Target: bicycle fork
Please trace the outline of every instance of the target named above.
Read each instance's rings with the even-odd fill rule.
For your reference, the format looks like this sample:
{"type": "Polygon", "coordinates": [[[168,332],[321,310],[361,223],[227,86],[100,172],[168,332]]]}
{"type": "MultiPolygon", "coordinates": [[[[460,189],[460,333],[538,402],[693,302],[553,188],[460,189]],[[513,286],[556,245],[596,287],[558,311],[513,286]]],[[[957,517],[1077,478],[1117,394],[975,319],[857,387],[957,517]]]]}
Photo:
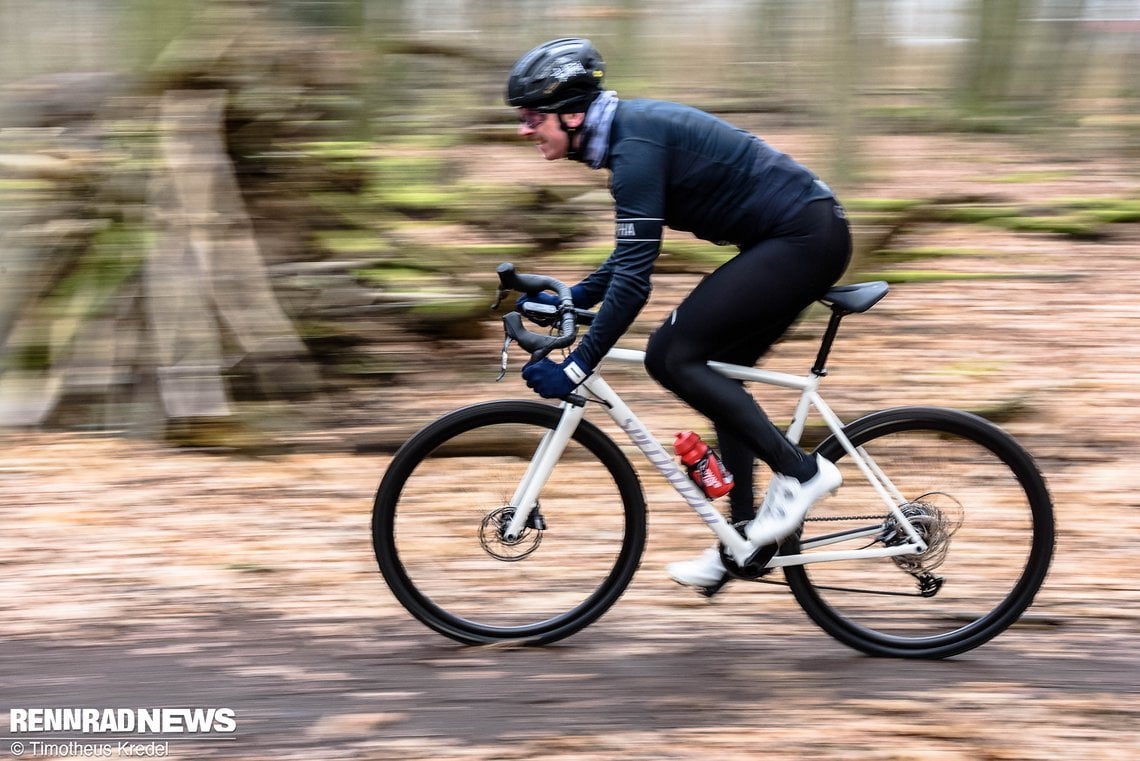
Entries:
{"type": "Polygon", "coordinates": [[[585,406],[562,403],[562,416],[556,428],[547,432],[540,441],[523,477],[517,487],[510,503],[516,509],[503,534],[503,539],[508,542],[516,541],[522,533],[536,504],[540,492],[562,455],[569,441],[585,413],[585,406]]]}

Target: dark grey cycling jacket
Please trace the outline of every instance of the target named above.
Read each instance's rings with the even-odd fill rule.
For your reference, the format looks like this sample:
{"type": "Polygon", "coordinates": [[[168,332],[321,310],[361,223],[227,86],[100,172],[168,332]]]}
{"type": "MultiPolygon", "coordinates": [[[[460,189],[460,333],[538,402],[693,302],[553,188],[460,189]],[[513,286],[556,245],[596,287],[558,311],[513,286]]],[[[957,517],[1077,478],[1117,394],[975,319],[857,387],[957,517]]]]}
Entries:
{"type": "Polygon", "coordinates": [[[596,320],[574,353],[591,370],[626,331],[648,299],[651,289],[650,276],[660,251],[663,227],[690,232],[705,240],[745,248],[770,236],[777,226],[813,200],[832,197],[832,193],[812,172],[755,136],[695,108],[662,101],[634,100],[619,102],[611,125],[608,155],[601,165],[612,171],[611,192],[615,202],[616,248],[601,267],[580,283],[580,307],[601,304],[596,320]]]}

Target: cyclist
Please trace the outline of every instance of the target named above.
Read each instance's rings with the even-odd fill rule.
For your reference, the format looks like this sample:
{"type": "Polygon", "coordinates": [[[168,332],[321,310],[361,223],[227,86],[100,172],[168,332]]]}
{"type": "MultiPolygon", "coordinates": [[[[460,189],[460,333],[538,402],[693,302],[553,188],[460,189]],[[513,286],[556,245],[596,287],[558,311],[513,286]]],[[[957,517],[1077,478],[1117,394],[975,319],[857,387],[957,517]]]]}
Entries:
{"type": "MultiPolygon", "coordinates": [[[[795,532],[812,504],[841,484],[840,472],[828,459],[812,457],[785,439],[742,385],[706,367],[709,359],[752,366],[791,325],[798,315],[837,281],[850,259],[851,241],[846,215],[829,188],[806,168],[752,135],[694,107],[654,100],[619,100],[615,92],[603,89],[605,61],[588,39],[562,38],[537,46],[514,63],[506,87],[506,102],[520,113],[519,135],[533,141],[546,160],[566,158],[609,170],[617,220],[614,251],[599,268],[571,289],[576,307],[601,306],[589,332],[561,364],[545,359],[525,365],[522,374],[529,387],[545,398],[563,398],[587,377],[634,320],[647,301],[665,226],[692,233],[705,240],[738,246],[739,253],[700,281],[649,339],[644,365],[654,379],[713,422],[725,465],[736,476],[729,500],[733,522],[746,522],[745,533],[754,543],[773,544],[795,532]],[[754,507],[753,471],[757,457],[774,471],[759,511],[754,507]]],[[[695,559],[668,564],[667,571],[676,582],[716,592],[729,578],[715,546],[695,559]]]]}

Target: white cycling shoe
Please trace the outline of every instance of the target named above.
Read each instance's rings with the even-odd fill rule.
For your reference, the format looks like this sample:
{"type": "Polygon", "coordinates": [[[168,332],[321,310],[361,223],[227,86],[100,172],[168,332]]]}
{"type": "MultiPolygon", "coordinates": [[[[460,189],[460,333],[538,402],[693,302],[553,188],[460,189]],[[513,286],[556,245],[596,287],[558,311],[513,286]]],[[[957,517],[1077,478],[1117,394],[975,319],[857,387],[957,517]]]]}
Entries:
{"type": "MultiPolygon", "coordinates": [[[[745,533],[749,540],[761,546],[775,543],[794,533],[802,523],[812,505],[827,494],[835,492],[842,483],[842,477],[838,469],[830,460],[817,456],[818,473],[806,482],[801,482],[792,477],[779,474],[773,475],[766,495],[756,517],[745,526],[745,533]]],[[[667,564],[666,571],[673,580],[683,585],[701,588],[707,596],[713,596],[730,578],[722,560],[718,547],[714,546],[704,551],[698,558],[667,564]]]]}
{"type": "Polygon", "coordinates": [[[832,493],[842,484],[842,477],[837,467],[828,459],[817,456],[818,473],[806,482],[801,482],[793,477],[775,473],[771,479],[766,496],[756,517],[745,526],[745,534],[749,540],[759,545],[767,545],[781,540],[795,532],[802,523],[812,505],[827,494],[832,493]]]}
{"type": "Polygon", "coordinates": [[[709,589],[719,589],[727,579],[728,574],[721,558],[718,548],[714,546],[706,550],[697,558],[691,560],[674,562],[666,565],[666,571],[673,580],[683,585],[709,589]]]}

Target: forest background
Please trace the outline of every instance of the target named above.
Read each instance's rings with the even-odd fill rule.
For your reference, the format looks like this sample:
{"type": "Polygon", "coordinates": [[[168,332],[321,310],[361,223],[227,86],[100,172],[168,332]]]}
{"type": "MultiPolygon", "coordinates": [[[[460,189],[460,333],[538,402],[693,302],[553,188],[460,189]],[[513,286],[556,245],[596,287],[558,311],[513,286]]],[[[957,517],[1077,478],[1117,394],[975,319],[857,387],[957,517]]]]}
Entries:
{"type": "MultiPolygon", "coordinates": [[[[0,295],[0,425],[126,432],[199,446],[269,446],[333,424],[356,404],[354,393],[430,377],[434,359],[453,358],[453,342],[498,332],[488,306],[498,261],[578,275],[608,255],[610,214],[605,173],[542,165],[515,135],[514,115],[501,101],[504,74],[517,54],[550,36],[589,35],[608,58],[608,85],[624,96],[688,101],[780,143],[834,186],[853,214],[859,250],[848,280],[874,276],[896,281],[934,278],[931,263],[962,251],[916,247],[906,234],[923,225],[978,225],[1091,240],[1140,216],[1134,183],[1084,195],[1010,201],[1004,187],[1082,173],[1082,162],[1099,161],[1131,174],[1140,148],[1138,3],[1129,1],[989,0],[930,2],[891,0],[548,3],[366,0],[197,1],[2,0],[0,9],[0,257],[5,275],[0,295]],[[982,178],[969,190],[930,186],[917,193],[892,192],[880,182],[887,162],[909,159],[918,177],[924,158],[906,156],[908,135],[999,136],[1007,149],[1061,162],[1062,168],[982,178]]],[[[672,234],[658,272],[705,272],[732,252],[672,234]]]]}

